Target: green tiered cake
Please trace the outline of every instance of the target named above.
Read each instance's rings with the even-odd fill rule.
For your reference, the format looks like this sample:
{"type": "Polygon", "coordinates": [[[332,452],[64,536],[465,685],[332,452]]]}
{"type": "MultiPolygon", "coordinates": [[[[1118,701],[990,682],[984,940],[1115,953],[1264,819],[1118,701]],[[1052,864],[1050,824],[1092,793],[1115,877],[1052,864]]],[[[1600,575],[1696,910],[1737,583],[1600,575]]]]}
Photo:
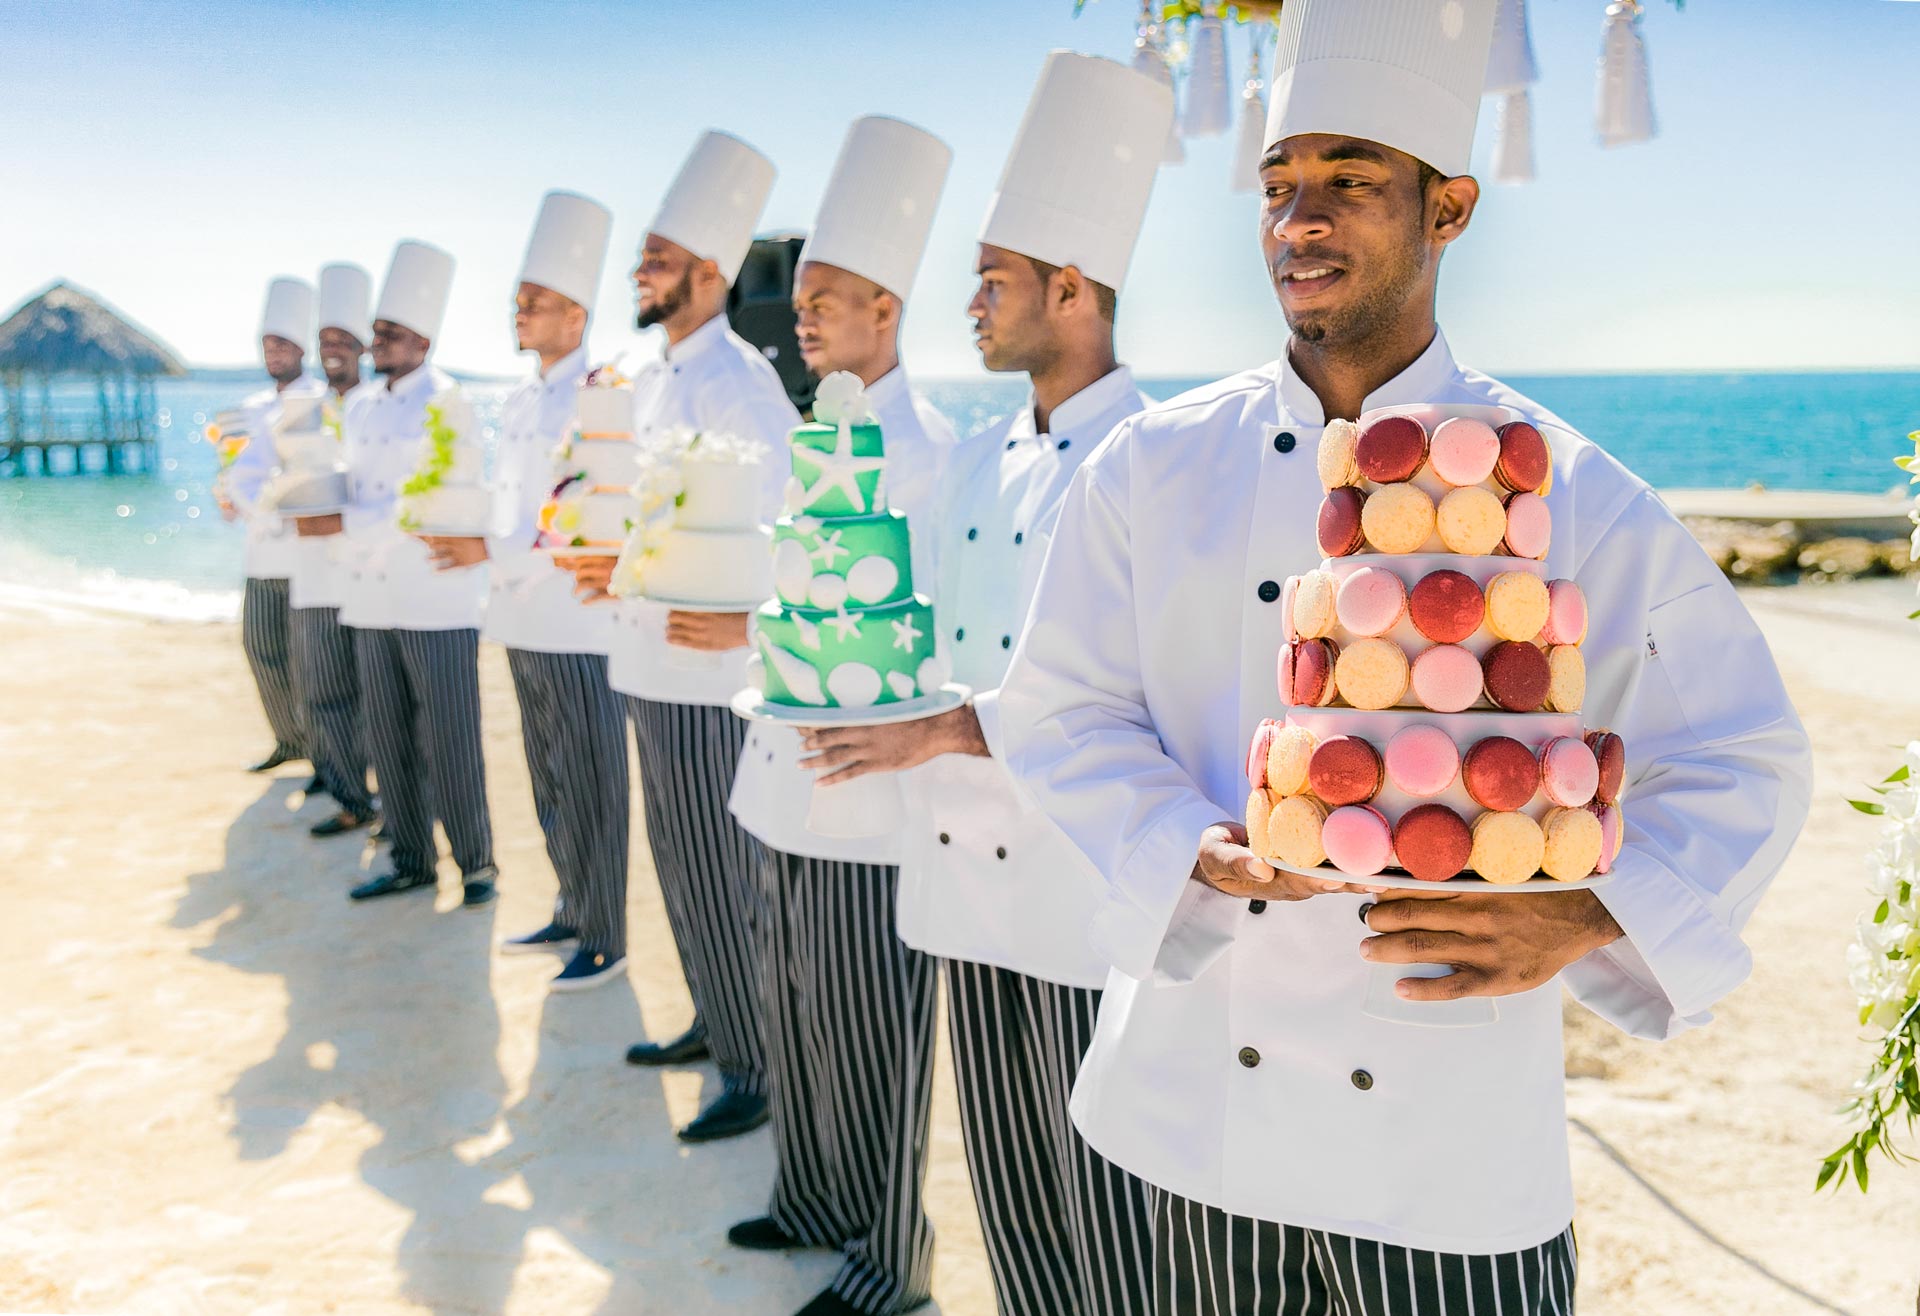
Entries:
{"type": "Polygon", "coordinates": [[[792,479],[787,488],[787,514],[774,527],[773,560],[776,598],[759,609],[752,677],[769,702],[793,706],[856,708],[905,702],[936,693],[948,674],[936,653],[932,605],[913,590],[908,519],[886,507],[883,437],[857,376],[839,371],[822,380],[815,400],[815,422],[798,427],[791,436],[792,479]]]}

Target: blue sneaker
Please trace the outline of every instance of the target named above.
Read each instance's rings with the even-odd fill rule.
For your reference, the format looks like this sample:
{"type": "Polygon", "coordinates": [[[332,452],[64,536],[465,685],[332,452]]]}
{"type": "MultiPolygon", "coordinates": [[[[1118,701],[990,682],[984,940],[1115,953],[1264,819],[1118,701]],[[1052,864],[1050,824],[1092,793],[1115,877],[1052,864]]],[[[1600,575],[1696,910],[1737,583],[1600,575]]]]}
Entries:
{"type": "Polygon", "coordinates": [[[575,929],[555,922],[551,922],[544,927],[532,933],[503,940],[499,948],[503,954],[524,954],[538,952],[551,952],[569,955],[578,949],[578,934],[575,929]]]}
{"type": "Polygon", "coordinates": [[[604,953],[579,950],[572,957],[564,969],[550,982],[550,990],[560,992],[588,990],[615,979],[624,973],[626,956],[613,957],[604,953]]]}

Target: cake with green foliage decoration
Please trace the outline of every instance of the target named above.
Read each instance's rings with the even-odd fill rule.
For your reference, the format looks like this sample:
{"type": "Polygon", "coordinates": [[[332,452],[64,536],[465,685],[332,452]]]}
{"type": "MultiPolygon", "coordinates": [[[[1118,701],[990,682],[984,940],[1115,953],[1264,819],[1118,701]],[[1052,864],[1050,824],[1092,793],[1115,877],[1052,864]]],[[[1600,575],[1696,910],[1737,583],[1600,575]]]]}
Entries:
{"type": "Polygon", "coordinates": [[[491,523],[492,497],[483,482],[483,455],[480,429],[473,407],[457,387],[437,394],[427,403],[419,466],[399,491],[399,526],[407,532],[475,536],[486,535],[491,523]]]}
{"type": "Polygon", "coordinates": [[[907,702],[938,692],[948,676],[936,647],[932,602],[913,591],[909,518],[886,507],[884,439],[857,375],[838,371],[822,380],[815,398],[815,421],[793,430],[786,515],[773,528],[774,597],[757,611],[751,678],[770,703],[803,707],[858,708],[907,702]]]}

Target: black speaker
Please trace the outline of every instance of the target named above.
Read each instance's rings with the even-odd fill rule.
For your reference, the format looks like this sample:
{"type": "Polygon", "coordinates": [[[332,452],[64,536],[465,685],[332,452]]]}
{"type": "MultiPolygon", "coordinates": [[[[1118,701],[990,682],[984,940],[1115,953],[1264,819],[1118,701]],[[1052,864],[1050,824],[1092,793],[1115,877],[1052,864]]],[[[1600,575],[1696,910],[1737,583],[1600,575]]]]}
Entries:
{"type": "Polygon", "coordinates": [[[792,296],[804,235],[776,234],[756,238],[729,292],[726,314],[735,333],[759,349],[776,369],[795,408],[804,413],[811,407],[817,383],[802,361],[798,350],[792,296]]]}

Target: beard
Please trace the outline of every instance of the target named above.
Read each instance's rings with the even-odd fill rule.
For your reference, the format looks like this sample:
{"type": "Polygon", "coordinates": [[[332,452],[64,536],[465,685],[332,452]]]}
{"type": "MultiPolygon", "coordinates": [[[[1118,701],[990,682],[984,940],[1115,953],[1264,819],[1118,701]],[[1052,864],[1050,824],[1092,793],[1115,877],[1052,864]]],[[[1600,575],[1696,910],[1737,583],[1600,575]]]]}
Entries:
{"type": "Polygon", "coordinates": [[[642,329],[649,328],[673,316],[690,302],[692,293],[691,280],[692,269],[688,269],[677,283],[664,294],[658,295],[645,307],[637,311],[635,321],[636,327],[642,329]]]}
{"type": "Polygon", "coordinates": [[[1367,342],[1396,322],[1407,302],[1421,286],[1425,248],[1421,232],[1410,227],[1404,242],[1369,264],[1375,277],[1343,305],[1286,315],[1290,332],[1300,342],[1337,347],[1367,342]]]}

